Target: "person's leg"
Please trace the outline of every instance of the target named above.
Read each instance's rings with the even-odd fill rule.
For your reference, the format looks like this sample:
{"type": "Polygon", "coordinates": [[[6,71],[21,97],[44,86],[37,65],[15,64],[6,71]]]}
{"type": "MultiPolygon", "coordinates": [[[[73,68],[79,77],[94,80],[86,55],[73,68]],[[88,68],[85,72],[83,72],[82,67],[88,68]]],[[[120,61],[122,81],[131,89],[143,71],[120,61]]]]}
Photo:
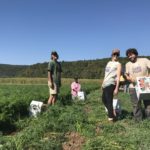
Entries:
{"type": "Polygon", "coordinates": [[[143,100],[144,105],[145,109],[145,117],[149,119],[150,119],[150,100],[143,100]]]}
{"type": "Polygon", "coordinates": [[[51,93],[52,90],[50,86],[48,84],[49,90],[49,98],[47,104],[50,105],[52,104],[53,95],[51,93]]]}
{"type": "Polygon", "coordinates": [[[54,97],[55,95],[54,102],[55,104],[58,99],[58,96],[60,91],[60,87],[55,83],[55,92],[54,97]]]}
{"type": "Polygon", "coordinates": [[[103,89],[103,91],[102,100],[104,104],[108,111],[108,116],[110,120],[113,120],[114,116],[113,107],[113,94],[115,86],[116,85],[111,85],[103,89]]]}
{"type": "Polygon", "coordinates": [[[108,106],[107,104],[108,111],[108,114],[109,118],[114,118],[115,116],[113,106],[113,94],[115,87],[115,85],[112,85],[108,87],[107,90],[108,91],[107,98],[108,104],[107,102],[108,106]]]}
{"type": "Polygon", "coordinates": [[[55,83],[54,82],[54,86],[53,90],[50,86],[49,89],[50,96],[48,102],[49,105],[54,105],[54,104],[56,101],[57,96],[57,92],[58,88],[57,88],[55,83]]]}
{"type": "Polygon", "coordinates": [[[102,97],[102,101],[108,113],[108,100],[107,99],[108,91],[105,87],[103,90],[102,97]]]}
{"type": "Polygon", "coordinates": [[[52,104],[53,96],[54,95],[50,95],[48,101],[48,105],[51,105],[52,104]]]}
{"type": "Polygon", "coordinates": [[[141,121],[143,116],[142,111],[141,102],[142,101],[138,100],[136,93],[135,88],[129,88],[129,91],[132,104],[133,109],[133,113],[135,121],[141,121]]]}
{"type": "Polygon", "coordinates": [[[103,90],[102,97],[102,101],[106,108],[108,107],[106,107],[107,103],[106,96],[107,94],[105,88],[103,90]]]}
{"type": "Polygon", "coordinates": [[[108,113],[108,107],[107,94],[106,90],[103,90],[102,99],[102,101],[105,107],[105,109],[108,114],[106,115],[108,115],[108,119],[109,121],[113,121],[113,115],[110,115],[110,108],[108,113]]]}
{"type": "Polygon", "coordinates": [[[56,95],[57,94],[53,95],[52,101],[52,105],[54,105],[56,101],[56,95]]]}

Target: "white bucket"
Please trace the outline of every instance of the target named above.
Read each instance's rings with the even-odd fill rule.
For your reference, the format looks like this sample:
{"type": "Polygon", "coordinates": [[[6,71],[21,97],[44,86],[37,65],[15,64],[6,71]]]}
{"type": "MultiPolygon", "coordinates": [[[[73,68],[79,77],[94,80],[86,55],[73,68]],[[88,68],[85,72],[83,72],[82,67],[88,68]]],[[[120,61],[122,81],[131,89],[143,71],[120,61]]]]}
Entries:
{"type": "MultiPolygon", "coordinates": [[[[113,109],[117,112],[115,113],[121,114],[121,107],[120,103],[118,99],[113,99],[113,109]]],[[[108,112],[107,108],[105,106],[105,111],[108,112]]]]}
{"type": "Polygon", "coordinates": [[[41,112],[41,108],[43,104],[43,102],[32,100],[32,102],[30,104],[29,111],[29,115],[34,117],[38,117],[36,116],[41,112]]]}
{"type": "Polygon", "coordinates": [[[78,94],[78,99],[81,100],[85,100],[85,95],[83,91],[79,91],[78,94]]]}

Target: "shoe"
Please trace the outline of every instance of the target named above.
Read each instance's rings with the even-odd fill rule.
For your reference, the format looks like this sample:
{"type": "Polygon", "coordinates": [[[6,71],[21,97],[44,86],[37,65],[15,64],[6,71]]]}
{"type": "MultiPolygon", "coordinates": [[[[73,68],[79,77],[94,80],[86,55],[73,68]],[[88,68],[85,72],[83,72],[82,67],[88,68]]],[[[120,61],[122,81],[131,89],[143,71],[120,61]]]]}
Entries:
{"type": "Polygon", "coordinates": [[[113,121],[113,118],[108,118],[108,121],[113,121]]]}

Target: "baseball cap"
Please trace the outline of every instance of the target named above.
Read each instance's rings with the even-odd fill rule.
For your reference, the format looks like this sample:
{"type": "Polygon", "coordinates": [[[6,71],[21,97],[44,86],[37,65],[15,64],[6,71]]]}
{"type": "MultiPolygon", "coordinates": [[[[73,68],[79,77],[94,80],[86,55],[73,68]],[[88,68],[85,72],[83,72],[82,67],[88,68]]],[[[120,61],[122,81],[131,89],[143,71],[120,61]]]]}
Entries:
{"type": "Polygon", "coordinates": [[[113,49],[112,51],[112,55],[117,53],[118,54],[120,55],[120,50],[118,49],[113,49]]]}

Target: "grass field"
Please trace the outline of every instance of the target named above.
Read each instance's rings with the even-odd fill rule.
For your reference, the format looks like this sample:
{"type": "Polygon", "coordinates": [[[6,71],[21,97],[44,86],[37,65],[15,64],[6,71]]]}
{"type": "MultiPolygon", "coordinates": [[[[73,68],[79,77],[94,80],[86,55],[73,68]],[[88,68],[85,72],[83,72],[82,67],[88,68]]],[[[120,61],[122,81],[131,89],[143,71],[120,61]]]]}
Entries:
{"type": "Polygon", "coordinates": [[[34,79],[34,84],[30,82],[24,81],[27,83],[20,83],[14,79],[14,83],[6,82],[0,85],[0,125],[1,129],[0,140],[0,149],[5,150],[55,150],[103,150],[150,150],[150,124],[149,120],[145,119],[139,123],[135,123],[132,119],[131,113],[132,111],[131,104],[127,93],[119,92],[118,99],[120,100],[122,108],[122,114],[117,122],[113,123],[109,123],[107,120],[107,116],[103,105],[101,99],[100,80],[81,80],[82,88],[87,94],[85,101],[78,101],[72,102],[70,98],[70,87],[71,79],[64,79],[59,97],[59,100],[55,106],[52,106],[43,111],[37,118],[33,118],[28,116],[28,107],[32,99],[37,99],[42,101],[47,102],[48,94],[47,82],[46,79],[41,79],[42,82],[39,81],[39,83],[35,82],[38,79],[34,79]],[[8,129],[13,128],[10,130],[8,129]]]}

